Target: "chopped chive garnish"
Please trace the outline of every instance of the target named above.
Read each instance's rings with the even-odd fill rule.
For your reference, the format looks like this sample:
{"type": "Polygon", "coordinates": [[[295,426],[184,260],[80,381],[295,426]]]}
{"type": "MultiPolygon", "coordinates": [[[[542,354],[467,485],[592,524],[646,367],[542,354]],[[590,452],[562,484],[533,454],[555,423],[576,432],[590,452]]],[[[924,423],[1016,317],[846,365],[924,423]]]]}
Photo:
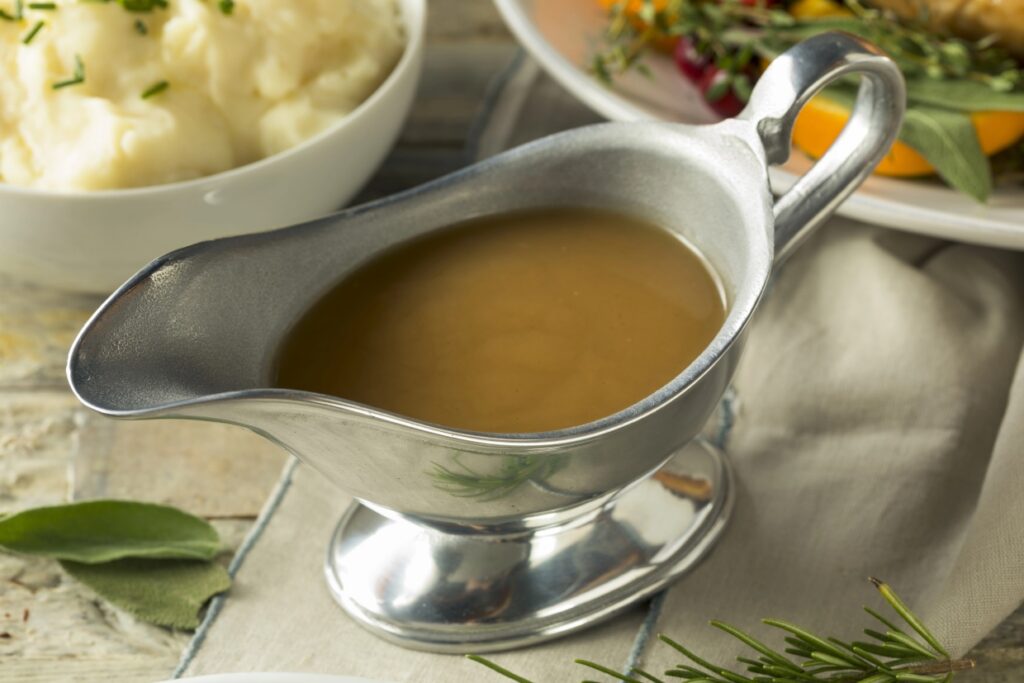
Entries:
{"type": "Polygon", "coordinates": [[[53,2],[31,2],[27,5],[29,9],[38,10],[57,10],[58,8],[57,4],[53,2]]]}
{"type": "Polygon", "coordinates": [[[148,99],[168,89],[169,86],[169,82],[165,80],[161,80],[148,88],[142,93],[141,98],[144,99],[148,99]]]}
{"type": "Polygon", "coordinates": [[[118,2],[126,11],[144,13],[152,12],[156,7],[167,8],[167,0],[118,0],[118,2]]]}
{"type": "Polygon", "coordinates": [[[147,35],[148,31],[147,25],[140,19],[136,19],[134,23],[134,27],[137,33],[141,35],[147,35]]]}
{"type": "Polygon", "coordinates": [[[13,22],[14,21],[18,21],[16,17],[1,9],[0,10],[0,20],[9,21],[13,22]]]}
{"type": "Polygon", "coordinates": [[[232,15],[235,5],[234,0],[219,0],[219,7],[221,12],[226,15],[232,15]]]}
{"type": "Polygon", "coordinates": [[[16,0],[14,5],[15,9],[15,13],[14,18],[19,21],[23,19],[24,15],[24,5],[23,0],[16,0]]]}
{"type": "Polygon", "coordinates": [[[65,87],[77,85],[83,83],[85,80],[85,68],[80,56],[76,54],[75,59],[75,70],[72,78],[56,82],[52,84],[52,89],[57,90],[65,87]]]}
{"type": "Polygon", "coordinates": [[[26,45],[30,44],[35,37],[43,27],[46,23],[42,21],[35,22],[35,24],[23,38],[22,43],[26,45]]]}

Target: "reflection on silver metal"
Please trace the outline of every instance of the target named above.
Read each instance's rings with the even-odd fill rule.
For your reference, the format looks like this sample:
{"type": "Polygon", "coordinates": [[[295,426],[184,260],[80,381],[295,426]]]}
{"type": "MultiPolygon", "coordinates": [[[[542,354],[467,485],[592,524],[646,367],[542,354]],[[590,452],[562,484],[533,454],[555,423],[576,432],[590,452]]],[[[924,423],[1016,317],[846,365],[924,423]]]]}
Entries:
{"type": "Polygon", "coordinates": [[[704,446],[681,450],[698,434],[728,384],[742,347],[743,332],[770,276],[776,251],[782,256],[848,194],[883,156],[900,125],[904,96],[900,72],[890,61],[854,37],[832,33],[811,39],[773,61],[740,118],[705,127],[647,123],[601,124],[551,136],[406,193],[292,228],[202,243],[167,255],[146,267],[105,302],[84,328],[69,353],[68,376],[73,391],[88,407],[118,418],[203,418],[247,426],[283,446],[365,504],[346,515],[330,550],[328,575],[342,605],[367,627],[412,647],[449,651],[511,647],[553,637],[603,619],[682,573],[708,549],[723,524],[730,490],[722,461],[704,446]],[[581,206],[625,211],[674,231],[701,251],[721,277],[730,310],[720,332],[693,363],[659,391],[617,414],[570,429],[538,434],[480,434],[428,424],[334,397],[273,388],[275,354],[285,334],[309,306],[346,274],[393,245],[468,218],[544,206],[581,206]],[[794,118],[802,103],[827,82],[853,71],[868,75],[847,130],[807,177],[773,206],[765,165],[784,159],[794,118]],[[666,493],[675,485],[704,476],[712,492],[708,502],[666,493]]]}
{"type": "Polygon", "coordinates": [[[553,637],[614,614],[656,591],[700,561],[724,529],[732,501],[731,474],[723,454],[700,438],[681,449],[653,476],[644,478],[583,522],[543,531],[505,535],[451,534],[409,521],[388,519],[361,505],[352,507],[337,527],[327,556],[326,575],[333,595],[346,610],[379,635],[408,647],[445,652],[485,651],[519,646],[553,637]]]}

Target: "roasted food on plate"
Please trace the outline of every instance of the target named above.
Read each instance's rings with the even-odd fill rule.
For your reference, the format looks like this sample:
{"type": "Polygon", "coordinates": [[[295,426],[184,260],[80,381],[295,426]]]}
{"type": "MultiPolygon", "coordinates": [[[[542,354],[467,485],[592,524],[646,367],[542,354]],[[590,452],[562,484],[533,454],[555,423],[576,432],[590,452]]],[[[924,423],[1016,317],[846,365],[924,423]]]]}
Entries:
{"type": "MultiPolygon", "coordinates": [[[[592,68],[598,77],[609,82],[626,69],[644,69],[644,60],[657,53],[675,60],[681,74],[700,90],[708,107],[722,117],[734,116],[743,108],[761,71],[776,55],[808,36],[831,30],[849,31],[876,44],[899,64],[908,85],[908,112],[898,140],[875,172],[884,175],[913,178],[937,176],[952,187],[985,202],[998,184],[1021,184],[1024,162],[1024,0],[878,0],[870,4],[854,0],[599,0],[609,13],[608,45],[594,57],[592,68]]],[[[794,129],[794,145],[813,158],[822,155],[844,126],[857,89],[855,81],[831,87],[813,99],[803,110],[794,129]]]]}

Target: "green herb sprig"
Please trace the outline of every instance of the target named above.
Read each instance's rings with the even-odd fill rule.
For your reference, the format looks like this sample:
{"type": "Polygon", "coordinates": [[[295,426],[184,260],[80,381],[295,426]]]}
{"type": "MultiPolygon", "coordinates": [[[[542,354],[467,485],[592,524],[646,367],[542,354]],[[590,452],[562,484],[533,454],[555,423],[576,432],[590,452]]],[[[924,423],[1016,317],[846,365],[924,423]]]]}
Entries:
{"type": "Polygon", "coordinates": [[[528,482],[542,483],[565,466],[566,462],[565,457],[545,455],[506,456],[497,473],[484,473],[476,471],[462,463],[456,454],[451,460],[454,466],[450,467],[435,463],[430,475],[434,480],[435,487],[456,497],[475,498],[485,501],[493,500],[507,495],[528,482]]]}
{"type": "Polygon", "coordinates": [[[148,13],[158,9],[164,9],[168,7],[168,0],[116,0],[126,11],[138,13],[148,13]]]}
{"type": "Polygon", "coordinates": [[[661,10],[647,0],[639,13],[643,26],[639,28],[627,13],[625,2],[614,5],[608,32],[609,48],[594,57],[594,72],[602,78],[632,67],[660,36],[687,36],[694,41],[699,52],[709,55],[720,69],[737,71],[729,62],[745,50],[765,58],[772,58],[804,39],[825,31],[840,30],[855,34],[873,43],[895,60],[907,78],[954,79],[976,80],[999,92],[1024,91],[1024,71],[1010,53],[989,38],[974,41],[933,33],[923,22],[901,18],[889,11],[866,7],[858,0],[842,0],[842,4],[853,16],[798,19],[783,9],[768,8],[759,4],[749,5],[737,0],[669,0],[661,10]]]}
{"type": "Polygon", "coordinates": [[[108,4],[111,2],[115,2],[128,12],[137,13],[150,13],[157,9],[166,9],[169,5],[169,0],[81,0],[79,1],[98,4],[108,4]]]}
{"type": "MultiPolygon", "coordinates": [[[[753,651],[752,656],[741,656],[736,659],[743,667],[738,671],[711,663],[667,636],[660,634],[659,639],[682,655],[686,660],[665,672],[662,678],[639,668],[624,674],[592,661],[577,659],[576,663],[625,683],[664,683],[668,680],[681,680],[699,683],[949,683],[957,672],[973,668],[974,661],[966,659],[954,660],[931,632],[886,583],[873,578],[871,582],[904,623],[903,628],[870,607],[863,608],[881,626],[863,630],[869,640],[846,642],[835,638],[818,636],[794,624],[776,619],[764,619],[763,623],[783,632],[786,647],[781,651],[724,622],[712,621],[711,625],[740,641],[753,651]]],[[[478,655],[466,655],[472,660],[518,683],[534,683],[478,655]]]]}
{"type": "Polygon", "coordinates": [[[7,11],[0,9],[0,20],[9,21],[21,21],[24,16],[24,4],[23,0],[15,0],[13,13],[8,13],[7,11]]]}
{"type": "Polygon", "coordinates": [[[75,67],[72,78],[70,78],[53,83],[51,87],[55,90],[84,83],[86,77],[84,64],[80,56],[75,54],[75,67]]]}
{"type": "Polygon", "coordinates": [[[24,44],[29,46],[36,36],[45,25],[45,22],[41,21],[37,21],[33,26],[20,41],[24,44]]]}
{"type": "Polygon", "coordinates": [[[169,88],[169,82],[165,80],[162,80],[155,83],[142,92],[141,99],[145,100],[155,96],[163,92],[169,88]]]}

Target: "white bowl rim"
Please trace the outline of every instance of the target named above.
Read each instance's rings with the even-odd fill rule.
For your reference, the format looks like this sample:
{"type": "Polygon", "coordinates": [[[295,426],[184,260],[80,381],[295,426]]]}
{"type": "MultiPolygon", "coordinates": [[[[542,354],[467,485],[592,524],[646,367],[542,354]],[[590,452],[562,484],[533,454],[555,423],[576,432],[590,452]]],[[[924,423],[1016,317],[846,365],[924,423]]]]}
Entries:
{"type": "Polygon", "coordinates": [[[55,190],[21,186],[0,181],[0,194],[21,195],[36,198],[54,198],[66,200],[103,200],[169,193],[200,187],[261,171],[267,167],[302,154],[348,126],[354,121],[364,117],[370,109],[392,89],[405,72],[411,68],[416,54],[420,51],[425,35],[427,5],[426,0],[396,0],[407,36],[402,55],[383,82],[358,106],[329,127],[292,147],[256,161],[212,174],[184,180],[145,186],[92,190],[55,190]]]}

